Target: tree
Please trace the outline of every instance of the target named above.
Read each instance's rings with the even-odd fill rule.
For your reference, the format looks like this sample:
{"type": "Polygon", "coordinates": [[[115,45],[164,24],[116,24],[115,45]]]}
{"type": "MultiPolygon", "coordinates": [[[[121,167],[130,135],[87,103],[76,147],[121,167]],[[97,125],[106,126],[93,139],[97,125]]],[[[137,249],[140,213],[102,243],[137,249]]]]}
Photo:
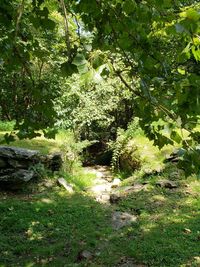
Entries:
{"type": "Polygon", "coordinates": [[[118,81],[119,87],[124,88],[134,95],[134,113],[140,117],[140,124],[149,138],[154,139],[156,145],[162,146],[168,143],[178,142],[192,154],[193,166],[198,162],[198,152],[193,148],[199,143],[200,133],[195,129],[198,123],[200,111],[199,98],[200,70],[199,66],[200,56],[200,5],[198,1],[160,0],[139,1],[135,0],[94,0],[46,1],[42,0],[24,1],[17,0],[9,2],[2,1],[1,6],[2,14],[0,31],[2,37],[0,43],[2,53],[1,57],[1,70],[3,77],[3,86],[1,90],[4,98],[0,99],[2,115],[7,118],[16,113],[17,128],[26,129],[25,133],[44,128],[45,124],[51,127],[55,124],[55,119],[57,115],[55,111],[55,101],[61,92],[60,87],[63,80],[77,72],[80,80],[85,80],[86,85],[89,79],[102,84],[107,82],[111,76],[118,81]],[[186,138],[182,134],[182,129],[186,129],[190,135],[186,138]],[[104,56],[96,56],[94,61],[93,56],[96,51],[100,51],[104,56]],[[19,105],[15,105],[14,96],[21,100],[19,105]],[[19,108],[22,104],[24,112],[20,115],[19,108]],[[7,88],[15,88],[15,94],[7,88]],[[11,105],[11,111],[7,108],[11,105]],[[167,129],[169,135],[165,134],[167,129]],[[57,19],[62,16],[62,20],[57,19]],[[47,89],[41,91],[43,87],[47,89]]]}

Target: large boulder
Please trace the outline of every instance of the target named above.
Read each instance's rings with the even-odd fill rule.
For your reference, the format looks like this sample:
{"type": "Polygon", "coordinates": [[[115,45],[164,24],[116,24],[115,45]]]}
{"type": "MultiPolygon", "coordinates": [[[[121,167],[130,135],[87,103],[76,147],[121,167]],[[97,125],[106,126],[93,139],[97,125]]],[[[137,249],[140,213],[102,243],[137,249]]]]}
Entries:
{"type": "Polygon", "coordinates": [[[57,171],[61,168],[62,164],[62,159],[61,154],[57,153],[56,154],[44,155],[39,152],[40,151],[8,146],[0,146],[0,187],[4,185],[11,185],[21,184],[30,180],[37,176],[35,172],[33,171],[35,166],[38,164],[43,164],[45,168],[46,168],[52,171],[57,171]]]}

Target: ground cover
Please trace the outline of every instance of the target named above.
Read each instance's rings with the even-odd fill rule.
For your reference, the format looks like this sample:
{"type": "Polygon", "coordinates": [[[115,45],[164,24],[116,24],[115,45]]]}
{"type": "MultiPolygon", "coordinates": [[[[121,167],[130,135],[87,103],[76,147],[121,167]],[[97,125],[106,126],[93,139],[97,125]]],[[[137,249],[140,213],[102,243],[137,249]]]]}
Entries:
{"type": "MultiPolygon", "coordinates": [[[[144,154],[146,165],[148,155],[152,159],[147,167],[152,167],[152,172],[139,172],[122,181],[122,186],[129,186],[140,184],[146,185],[138,190],[125,195],[118,202],[111,204],[98,202],[87,189],[96,181],[94,172],[86,172],[80,168],[74,174],[58,173],[53,176],[46,176],[32,183],[26,188],[18,192],[0,191],[0,267],[7,267],[22,266],[26,267],[39,266],[97,266],[101,267],[108,266],[116,266],[189,267],[196,267],[200,266],[200,183],[196,176],[192,176],[186,179],[182,171],[179,171],[174,163],[164,164],[160,170],[153,171],[153,167],[158,165],[157,150],[153,150],[149,153],[151,145],[144,141],[139,144],[148,147],[144,154]],[[136,216],[137,220],[131,224],[116,230],[112,225],[113,212],[124,212],[136,216]],[[74,186],[74,193],[70,194],[63,188],[58,186],[56,179],[61,175],[74,186]],[[158,185],[158,181],[167,179],[176,183],[177,188],[166,188],[158,185]]],[[[113,179],[117,176],[113,175],[113,179]]]]}

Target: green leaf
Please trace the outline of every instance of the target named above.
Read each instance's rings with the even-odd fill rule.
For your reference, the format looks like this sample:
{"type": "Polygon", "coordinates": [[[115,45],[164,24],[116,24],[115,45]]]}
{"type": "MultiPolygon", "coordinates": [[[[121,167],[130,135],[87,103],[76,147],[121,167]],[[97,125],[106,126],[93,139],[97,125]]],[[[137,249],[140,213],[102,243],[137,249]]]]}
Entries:
{"type": "Polygon", "coordinates": [[[53,30],[54,30],[56,25],[54,21],[49,19],[45,19],[41,21],[41,22],[43,26],[44,27],[46,28],[44,29],[53,30]]]}
{"type": "Polygon", "coordinates": [[[200,49],[199,49],[194,46],[192,46],[192,53],[194,57],[196,60],[196,61],[200,61],[200,49]]]}
{"type": "Polygon", "coordinates": [[[130,14],[136,10],[137,5],[135,1],[133,0],[126,0],[123,5],[123,10],[126,14],[130,14]]]}
{"type": "Polygon", "coordinates": [[[82,64],[84,65],[78,65],[77,68],[79,73],[82,74],[86,73],[88,71],[88,67],[87,64],[82,64]]]}
{"type": "Polygon", "coordinates": [[[180,135],[175,131],[172,131],[170,137],[172,140],[179,144],[181,143],[182,139],[180,135]]]}
{"type": "Polygon", "coordinates": [[[82,65],[87,64],[87,60],[85,58],[83,54],[77,54],[74,59],[72,63],[73,64],[77,66],[78,66],[82,65]]]}
{"type": "Polygon", "coordinates": [[[67,76],[71,76],[73,74],[78,72],[77,67],[69,62],[66,62],[61,65],[61,70],[63,74],[63,75],[67,76]]]}

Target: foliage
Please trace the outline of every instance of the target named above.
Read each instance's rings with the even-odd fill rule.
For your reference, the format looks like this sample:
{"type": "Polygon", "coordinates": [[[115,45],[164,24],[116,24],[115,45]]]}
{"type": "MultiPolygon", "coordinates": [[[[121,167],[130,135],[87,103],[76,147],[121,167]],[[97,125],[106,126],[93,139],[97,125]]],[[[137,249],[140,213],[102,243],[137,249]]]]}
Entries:
{"type": "MultiPolygon", "coordinates": [[[[117,136],[115,141],[111,141],[109,144],[110,148],[112,151],[112,159],[111,166],[112,164],[112,169],[115,170],[119,171],[120,169],[120,158],[122,155],[127,153],[127,147],[129,142],[137,135],[143,135],[141,128],[139,126],[139,122],[138,118],[135,118],[129,125],[127,130],[126,131],[122,130],[124,129],[118,128],[117,132],[117,136]]],[[[139,162],[140,160],[137,156],[137,148],[138,147],[134,146],[130,149],[133,150],[130,152],[135,154],[134,155],[135,159],[129,159],[133,161],[135,160],[139,162]]]]}
{"type": "Polygon", "coordinates": [[[194,147],[198,142],[197,138],[198,134],[194,137],[192,132],[198,123],[199,115],[199,91],[198,87],[199,81],[199,22],[200,18],[199,13],[199,3],[191,1],[177,1],[173,2],[157,1],[140,2],[134,1],[110,1],[92,2],[92,10],[88,3],[84,0],[74,5],[74,9],[82,14],[83,20],[90,30],[94,32],[94,36],[93,45],[105,51],[106,49],[108,55],[107,62],[112,65],[112,70],[121,82],[134,93],[136,106],[135,113],[141,118],[140,124],[149,138],[155,140],[155,144],[161,147],[167,144],[180,143],[187,149],[190,142],[194,147]],[[183,136],[174,131],[174,127],[183,128],[191,132],[189,138],[189,142],[185,140],[183,136]],[[166,126],[170,134],[170,139],[163,134],[163,130],[166,126]],[[123,69],[118,62],[123,62],[123,69]]]}
{"type": "Polygon", "coordinates": [[[72,136],[70,142],[69,141],[69,137],[66,141],[66,139],[64,139],[62,145],[60,146],[60,150],[62,154],[63,162],[63,169],[64,173],[72,174],[73,175],[81,165],[81,155],[84,149],[91,145],[91,141],[90,143],[88,140],[77,142],[76,143],[72,136]]]}
{"type": "Polygon", "coordinates": [[[14,127],[15,122],[13,121],[0,121],[0,131],[4,132],[5,131],[11,131],[15,128],[14,127]]]}
{"type": "Polygon", "coordinates": [[[74,75],[72,78],[67,80],[63,86],[62,94],[57,103],[57,111],[59,115],[59,118],[57,122],[57,126],[72,129],[77,137],[77,138],[92,140],[102,140],[106,141],[115,137],[117,128],[120,127],[126,128],[133,115],[134,110],[133,95],[126,89],[124,87],[117,84],[117,80],[112,77],[110,77],[98,84],[91,81],[87,84],[83,83],[79,75],[74,75]]]}
{"type": "Polygon", "coordinates": [[[30,167],[29,169],[34,172],[35,176],[39,178],[39,179],[43,179],[49,176],[50,176],[50,171],[47,170],[47,168],[45,168],[44,164],[40,163],[36,164],[35,165],[30,167]]]}
{"type": "MultiPolygon", "coordinates": [[[[193,132],[199,121],[199,85],[200,17],[199,13],[200,7],[198,1],[187,0],[181,1],[157,1],[153,0],[147,1],[126,0],[96,1],[77,0],[63,1],[45,0],[23,1],[17,0],[9,2],[1,1],[1,7],[0,46],[1,50],[0,61],[0,71],[2,79],[0,87],[0,110],[2,119],[16,120],[16,129],[20,130],[19,137],[35,137],[38,130],[47,128],[51,129],[59,124],[71,127],[83,138],[91,140],[102,138],[102,133],[107,129],[115,134],[108,135],[107,139],[114,138],[118,127],[126,128],[133,115],[140,117],[140,125],[146,134],[160,148],[167,144],[178,143],[191,154],[191,148],[199,144],[199,131],[193,132]],[[184,129],[189,132],[187,139],[179,133],[184,129]],[[121,114],[129,114],[125,120],[121,114]],[[162,134],[167,130],[169,134],[162,134]]],[[[56,133],[50,129],[51,137],[56,133]]]]}

